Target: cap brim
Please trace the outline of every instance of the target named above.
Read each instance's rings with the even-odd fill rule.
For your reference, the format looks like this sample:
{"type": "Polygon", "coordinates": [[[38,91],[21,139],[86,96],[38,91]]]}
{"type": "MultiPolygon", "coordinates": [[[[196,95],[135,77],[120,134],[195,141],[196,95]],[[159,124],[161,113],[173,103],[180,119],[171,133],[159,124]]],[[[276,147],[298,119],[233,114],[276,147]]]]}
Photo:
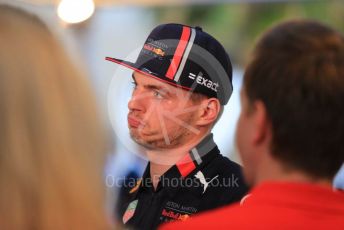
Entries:
{"type": "Polygon", "coordinates": [[[134,63],[123,60],[110,57],[106,57],[105,60],[113,62],[138,72],[151,77],[155,78],[155,79],[160,81],[174,86],[180,88],[191,91],[192,89],[188,87],[182,86],[173,82],[168,81],[163,79],[155,74],[151,72],[148,72],[143,69],[142,69],[139,67],[134,63]]]}
{"type": "Polygon", "coordinates": [[[135,65],[136,64],[128,61],[123,60],[110,57],[106,57],[105,60],[113,62],[121,65],[131,69],[135,71],[139,71],[138,67],[135,65]]]}

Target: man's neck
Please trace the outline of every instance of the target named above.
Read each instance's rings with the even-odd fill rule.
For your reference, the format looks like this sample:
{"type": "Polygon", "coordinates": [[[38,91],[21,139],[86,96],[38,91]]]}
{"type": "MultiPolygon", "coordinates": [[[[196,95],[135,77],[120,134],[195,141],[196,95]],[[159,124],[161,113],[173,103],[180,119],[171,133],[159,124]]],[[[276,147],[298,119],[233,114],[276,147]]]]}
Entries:
{"type": "Polygon", "coordinates": [[[147,150],[146,154],[150,162],[150,174],[155,190],[159,182],[160,177],[167,171],[187,154],[189,153],[189,151],[202,141],[206,135],[205,135],[192,141],[182,146],[171,149],[153,150],[147,150]]]}
{"type": "Polygon", "coordinates": [[[256,185],[266,181],[287,182],[310,183],[316,184],[324,186],[332,186],[332,184],[331,180],[323,178],[315,178],[309,175],[302,171],[295,169],[289,168],[274,160],[269,160],[271,161],[267,161],[260,165],[260,169],[256,174],[256,178],[255,183],[256,185]]]}

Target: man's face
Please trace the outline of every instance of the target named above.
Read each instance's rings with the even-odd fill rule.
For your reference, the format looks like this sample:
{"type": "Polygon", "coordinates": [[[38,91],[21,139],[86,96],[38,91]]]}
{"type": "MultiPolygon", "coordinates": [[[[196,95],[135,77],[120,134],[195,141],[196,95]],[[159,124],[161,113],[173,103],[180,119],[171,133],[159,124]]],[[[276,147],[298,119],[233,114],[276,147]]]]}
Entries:
{"type": "Polygon", "coordinates": [[[196,104],[189,98],[190,92],[178,88],[145,75],[138,72],[133,72],[133,81],[134,87],[131,99],[128,104],[129,109],[128,118],[128,125],[132,139],[139,144],[150,149],[158,149],[171,148],[181,146],[185,143],[195,134],[199,132],[195,127],[197,112],[200,106],[196,104]]]}

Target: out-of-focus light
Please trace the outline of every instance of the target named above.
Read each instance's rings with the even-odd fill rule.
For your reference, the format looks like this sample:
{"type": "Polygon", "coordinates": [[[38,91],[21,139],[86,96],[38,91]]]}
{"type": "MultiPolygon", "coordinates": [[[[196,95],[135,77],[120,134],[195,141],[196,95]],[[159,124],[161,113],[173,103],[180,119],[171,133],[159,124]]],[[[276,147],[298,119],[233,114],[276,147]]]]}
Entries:
{"type": "Polygon", "coordinates": [[[62,0],[59,4],[58,6],[57,13],[60,18],[64,21],[68,23],[78,23],[84,21],[90,17],[91,17],[94,12],[95,6],[94,1],[92,0],[62,0]]]}

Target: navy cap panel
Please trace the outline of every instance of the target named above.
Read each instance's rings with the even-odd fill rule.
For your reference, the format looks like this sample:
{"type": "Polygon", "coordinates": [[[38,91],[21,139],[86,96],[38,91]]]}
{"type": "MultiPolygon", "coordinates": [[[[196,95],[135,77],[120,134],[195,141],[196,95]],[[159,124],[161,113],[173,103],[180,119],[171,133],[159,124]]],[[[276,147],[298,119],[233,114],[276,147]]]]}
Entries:
{"type": "Polygon", "coordinates": [[[195,40],[195,44],[205,49],[216,58],[216,59],[222,66],[230,79],[230,83],[232,80],[232,65],[229,57],[226,51],[222,45],[216,40],[212,38],[212,36],[207,33],[203,31],[202,32],[198,31],[198,35],[195,40]]]}
{"type": "Polygon", "coordinates": [[[159,74],[161,77],[165,77],[167,71],[169,67],[177,46],[179,40],[148,40],[144,45],[136,62],[136,65],[143,68],[144,67],[154,72],[159,74]]]}
{"type": "Polygon", "coordinates": [[[164,24],[156,27],[150,34],[147,40],[150,38],[154,40],[168,40],[172,39],[179,40],[184,26],[179,24],[164,24]]]}
{"type": "Polygon", "coordinates": [[[193,50],[189,55],[188,60],[184,68],[180,82],[181,85],[185,85],[193,89],[194,92],[205,94],[209,97],[213,97],[218,98],[221,104],[225,105],[228,101],[232,92],[232,87],[227,73],[221,64],[215,57],[206,50],[201,47],[194,45],[193,50]]]}
{"type": "Polygon", "coordinates": [[[180,82],[178,82],[182,85],[186,85],[191,88],[193,92],[201,93],[206,95],[210,97],[216,97],[217,99],[217,94],[216,92],[218,87],[218,83],[210,78],[210,76],[208,72],[208,67],[207,70],[200,65],[198,60],[194,58],[193,61],[189,59],[187,64],[185,66],[181,75],[180,82]]]}
{"type": "Polygon", "coordinates": [[[181,37],[183,26],[179,24],[166,24],[158,26],[154,29],[146,40],[144,45],[136,62],[136,65],[158,74],[162,78],[168,81],[171,81],[171,79],[166,77],[166,74],[171,64],[171,60],[173,59],[181,37]]]}

